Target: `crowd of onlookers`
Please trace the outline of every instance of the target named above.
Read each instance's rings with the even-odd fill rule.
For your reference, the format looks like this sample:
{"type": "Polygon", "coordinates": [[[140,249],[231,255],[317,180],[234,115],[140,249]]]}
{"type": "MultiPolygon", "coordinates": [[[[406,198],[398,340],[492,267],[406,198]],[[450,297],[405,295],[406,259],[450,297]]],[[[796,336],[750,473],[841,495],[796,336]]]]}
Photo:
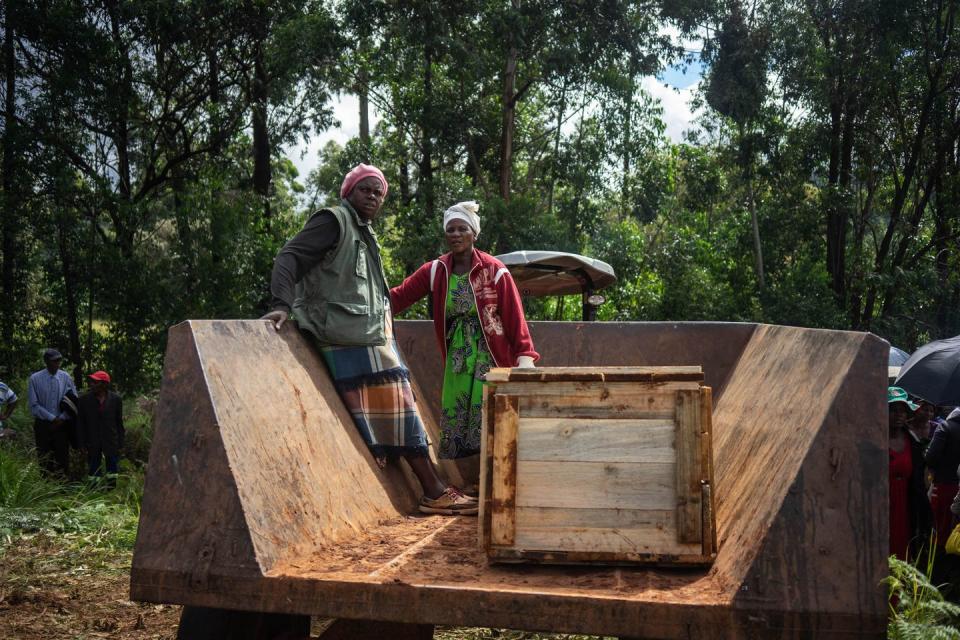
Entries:
{"type": "MultiPolygon", "coordinates": [[[[28,409],[33,418],[33,430],[40,467],[48,476],[70,478],[70,447],[81,450],[86,458],[87,473],[92,477],[102,476],[105,468],[107,481],[112,485],[115,481],[125,434],[121,397],[110,389],[111,377],[105,370],[95,371],[87,376],[89,388],[85,394],[78,395],[76,385],[70,375],[61,369],[63,355],[55,349],[46,349],[43,355],[44,367],[31,375],[28,382],[27,401],[28,409]]],[[[6,424],[21,400],[7,384],[0,381],[0,439],[13,438],[17,433],[6,424]]]]}
{"type": "Polygon", "coordinates": [[[935,578],[942,582],[948,581],[960,564],[946,549],[948,538],[960,519],[960,485],[957,478],[960,473],[960,407],[949,411],[918,398],[913,398],[901,387],[888,387],[890,514],[890,553],[904,560],[914,560],[932,552],[934,557],[935,578]]]}

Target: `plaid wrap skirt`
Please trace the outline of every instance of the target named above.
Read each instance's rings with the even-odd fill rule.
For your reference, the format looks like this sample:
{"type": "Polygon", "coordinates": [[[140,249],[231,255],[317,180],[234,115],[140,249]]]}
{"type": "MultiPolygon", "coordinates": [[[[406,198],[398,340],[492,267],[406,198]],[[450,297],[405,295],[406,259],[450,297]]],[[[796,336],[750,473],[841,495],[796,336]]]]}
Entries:
{"type": "Polygon", "coordinates": [[[402,358],[392,330],[392,319],[388,312],[386,324],[387,329],[386,344],[381,346],[317,346],[332,377],[336,388],[360,433],[374,456],[428,456],[428,441],[412,390],[409,371],[402,358]]]}

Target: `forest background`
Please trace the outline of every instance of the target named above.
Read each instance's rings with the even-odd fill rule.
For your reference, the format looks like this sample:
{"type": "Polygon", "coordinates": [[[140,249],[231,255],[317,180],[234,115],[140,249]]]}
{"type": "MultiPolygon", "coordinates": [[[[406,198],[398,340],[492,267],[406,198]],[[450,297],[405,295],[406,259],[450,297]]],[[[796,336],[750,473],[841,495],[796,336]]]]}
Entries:
{"type": "MultiPolygon", "coordinates": [[[[922,343],[960,333],[960,70],[956,0],[681,0],[670,2],[611,0],[318,1],[314,0],[22,0],[2,4],[2,95],[0,380],[18,380],[39,367],[42,347],[61,348],[74,375],[105,367],[124,391],[148,391],[158,386],[167,327],[189,318],[254,318],[267,310],[272,257],[316,208],[334,199],[344,172],[361,160],[384,168],[391,188],[378,229],[393,284],[444,249],[438,220],[449,203],[479,200],[484,227],[478,246],[494,255],[523,248],[580,252],[610,262],[620,278],[598,313],[602,320],[730,320],[872,331],[909,351],[922,343]],[[706,72],[697,99],[698,122],[682,143],[666,138],[662,106],[642,89],[642,78],[685,64],[702,64],[706,72]],[[360,133],[344,145],[326,144],[316,170],[301,177],[284,151],[332,126],[336,95],[358,96],[360,133]],[[700,51],[685,50],[691,40],[704,43],[700,51]]],[[[576,319],[579,301],[553,298],[527,301],[532,319],[576,319]]]]}

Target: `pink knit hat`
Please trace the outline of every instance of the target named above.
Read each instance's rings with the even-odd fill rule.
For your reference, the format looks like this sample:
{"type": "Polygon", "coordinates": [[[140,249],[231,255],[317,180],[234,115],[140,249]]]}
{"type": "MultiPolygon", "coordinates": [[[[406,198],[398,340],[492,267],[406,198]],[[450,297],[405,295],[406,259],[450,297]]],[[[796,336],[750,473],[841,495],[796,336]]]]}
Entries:
{"type": "Polygon", "coordinates": [[[340,198],[346,198],[358,182],[368,177],[375,177],[379,179],[383,186],[383,196],[386,197],[388,190],[388,184],[382,171],[378,168],[372,165],[360,163],[349,172],[345,177],[340,190],[340,198]]]}

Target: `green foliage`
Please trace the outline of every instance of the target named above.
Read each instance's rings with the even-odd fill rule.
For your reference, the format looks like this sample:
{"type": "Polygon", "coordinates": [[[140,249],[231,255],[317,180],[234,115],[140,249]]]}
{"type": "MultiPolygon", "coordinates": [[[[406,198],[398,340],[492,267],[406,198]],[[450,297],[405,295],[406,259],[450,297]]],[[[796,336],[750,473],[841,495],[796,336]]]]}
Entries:
{"type": "Polygon", "coordinates": [[[960,621],[960,605],[946,601],[936,586],[931,583],[932,559],[924,571],[912,564],[891,556],[889,560],[890,576],[883,580],[888,589],[890,603],[890,620],[888,628],[888,637],[897,640],[932,639],[955,640],[960,637],[960,630],[956,626],[960,621]]]}
{"type": "Polygon", "coordinates": [[[133,547],[139,515],[145,468],[152,431],[151,421],[152,401],[149,397],[125,402],[126,441],[115,488],[104,479],[91,479],[84,476],[87,461],[77,452],[72,452],[71,467],[78,474],[69,482],[48,477],[41,472],[29,434],[32,418],[18,410],[6,425],[17,431],[18,436],[0,442],[0,550],[13,543],[18,537],[40,534],[59,537],[70,548],[111,552],[130,552],[133,547]]]}
{"type": "MultiPolygon", "coordinates": [[[[125,393],[156,388],[168,327],[190,318],[251,318],[268,310],[270,266],[278,250],[317,208],[337,199],[342,175],[361,160],[383,167],[391,187],[378,228],[388,277],[393,284],[445,250],[439,222],[445,207],[464,199],[480,201],[483,230],[477,246],[494,254],[520,249],[552,249],[588,254],[612,263],[619,276],[599,314],[607,320],[743,320],[873,330],[906,348],[960,332],[960,235],[957,100],[960,78],[955,4],[758,2],[687,0],[657,8],[619,0],[597,3],[540,0],[511,3],[414,1],[401,3],[241,2],[94,4],[25,0],[4,8],[14,32],[13,112],[3,114],[2,288],[8,302],[0,310],[0,378],[17,379],[40,367],[39,353],[48,345],[62,350],[79,382],[91,369],[107,368],[125,393]],[[673,63],[690,64],[699,55],[668,34],[678,31],[704,39],[705,81],[694,95],[699,118],[683,145],[667,141],[664,108],[644,90],[645,79],[673,63]],[[333,93],[362,95],[379,121],[367,138],[324,146],[317,170],[301,177],[283,151],[332,124],[333,93]]],[[[575,319],[580,305],[573,299],[525,301],[531,317],[575,319]]],[[[423,301],[407,317],[424,317],[423,301]]]]}
{"type": "Polygon", "coordinates": [[[100,483],[63,484],[46,478],[39,472],[34,453],[5,446],[0,453],[0,547],[11,545],[18,536],[45,533],[61,537],[70,545],[76,548],[91,547],[107,551],[132,551],[135,538],[143,480],[142,472],[124,463],[116,489],[110,490],[100,483]]]}
{"type": "Polygon", "coordinates": [[[57,482],[45,478],[41,475],[36,462],[28,459],[25,453],[17,451],[5,450],[0,455],[0,510],[30,509],[36,505],[51,501],[58,496],[60,488],[57,482]]]}
{"type": "Polygon", "coordinates": [[[710,72],[706,98],[711,107],[721,114],[740,124],[750,121],[760,112],[767,91],[766,36],[761,30],[751,29],[740,2],[733,2],[716,39],[716,50],[714,63],[710,72]]]}

